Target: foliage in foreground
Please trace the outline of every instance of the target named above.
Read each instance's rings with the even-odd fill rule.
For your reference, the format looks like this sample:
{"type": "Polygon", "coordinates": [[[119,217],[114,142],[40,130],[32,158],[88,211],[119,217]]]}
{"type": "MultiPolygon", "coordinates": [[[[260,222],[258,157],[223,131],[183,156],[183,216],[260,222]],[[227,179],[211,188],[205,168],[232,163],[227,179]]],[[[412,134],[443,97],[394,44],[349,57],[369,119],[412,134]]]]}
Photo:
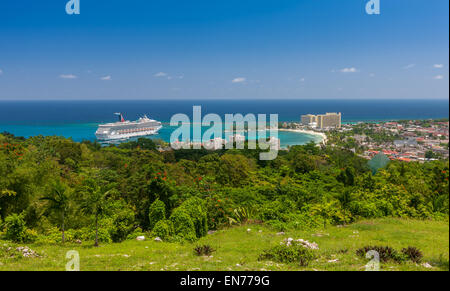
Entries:
{"type": "Polygon", "coordinates": [[[310,262],[314,259],[315,256],[313,251],[302,246],[298,245],[287,246],[285,245],[279,245],[266,250],[259,256],[258,260],[268,260],[283,263],[295,263],[300,265],[298,266],[308,266],[310,262]]]}
{"type": "Polygon", "coordinates": [[[211,256],[213,252],[217,251],[209,245],[200,245],[195,247],[194,250],[195,255],[200,256],[211,256]]]}
{"type": "Polygon", "coordinates": [[[304,270],[346,270],[363,271],[368,261],[365,257],[355,256],[355,250],[366,245],[384,245],[386,241],[396,250],[412,245],[420,249],[424,256],[420,264],[409,261],[398,263],[393,261],[381,262],[381,270],[389,271],[426,270],[448,270],[448,222],[411,219],[388,219],[365,220],[360,222],[349,224],[344,227],[328,226],[326,230],[289,230],[283,235],[279,235],[269,226],[262,224],[245,225],[221,230],[202,238],[197,242],[185,242],[181,244],[166,242],[128,240],[120,243],[105,243],[99,248],[91,247],[92,241],[86,241],[81,244],[67,242],[63,244],[12,243],[0,240],[0,249],[6,245],[13,251],[25,245],[41,256],[34,258],[28,258],[21,256],[9,257],[10,253],[0,257],[0,270],[64,270],[67,262],[65,255],[68,250],[78,250],[81,258],[81,270],[200,270],[204,271],[221,270],[225,271],[304,270]],[[290,237],[301,237],[317,243],[321,249],[314,250],[316,257],[305,267],[301,267],[298,262],[282,263],[266,260],[261,261],[257,258],[267,249],[290,237]],[[193,251],[194,247],[204,245],[215,246],[216,250],[212,256],[197,256],[193,251]]]}
{"type": "Polygon", "coordinates": [[[347,150],[313,145],[295,146],[288,151],[281,151],[275,161],[260,161],[258,157],[260,150],[186,150],[159,152],[151,140],[144,139],[115,146],[102,147],[95,143],[87,142],[77,143],[65,138],[39,136],[26,139],[0,134],[0,238],[18,242],[27,241],[54,243],[93,240],[100,242],[120,242],[141,233],[173,241],[195,241],[205,236],[209,230],[217,230],[233,225],[251,222],[266,223],[278,231],[301,229],[318,229],[333,225],[347,224],[366,218],[395,217],[446,220],[449,214],[448,161],[437,161],[422,163],[391,162],[374,175],[364,159],[347,150]]]}
{"type": "Polygon", "coordinates": [[[408,246],[410,247],[404,248],[402,249],[402,253],[410,260],[415,263],[421,263],[423,256],[422,252],[418,249],[419,248],[408,246]]]}
{"type": "Polygon", "coordinates": [[[356,251],[356,254],[362,257],[364,257],[368,252],[373,251],[377,252],[379,256],[380,262],[385,262],[392,261],[397,263],[401,263],[409,260],[415,263],[420,263],[423,257],[422,253],[419,249],[415,247],[411,247],[403,248],[400,252],[388,246],[366,246],[361,248],[356,251]]]}

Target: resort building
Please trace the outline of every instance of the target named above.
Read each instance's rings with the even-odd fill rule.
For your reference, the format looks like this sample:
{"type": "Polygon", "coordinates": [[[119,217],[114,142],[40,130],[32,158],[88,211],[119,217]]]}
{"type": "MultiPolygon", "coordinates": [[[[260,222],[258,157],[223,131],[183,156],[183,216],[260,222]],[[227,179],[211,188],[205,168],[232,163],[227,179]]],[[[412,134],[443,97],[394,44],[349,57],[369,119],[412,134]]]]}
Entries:
{"type": "Polygon", "coordinates": [[[302,115],[301,118],[301,124],[306,126],[315,127],[317,126],[317,117],[316,115],[308,114],[306,115],[302,115]]]}
{"type": "Polygon", "coordinates": [[[318,129],[333,128],[340,128],[341,126],[341,113],[325,113],[327,114],[318,115],[314,115],[310,114],[301,116],[301,123],[306,126],[320,128],[318,129]]]}

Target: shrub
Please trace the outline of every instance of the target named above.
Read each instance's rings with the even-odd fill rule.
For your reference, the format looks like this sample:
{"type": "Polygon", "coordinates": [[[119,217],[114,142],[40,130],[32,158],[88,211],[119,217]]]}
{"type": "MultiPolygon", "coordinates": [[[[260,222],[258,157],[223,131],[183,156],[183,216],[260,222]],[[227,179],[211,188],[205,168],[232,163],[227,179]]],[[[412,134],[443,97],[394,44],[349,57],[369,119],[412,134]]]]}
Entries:
{"type": "Polygon", "coordinates": [[[288,222],[287,224],[287,228],[292,229],[311,230],[323,227],[324,223],[324,219],[322,216],[318,215],[312,215],[305,213],[293,213],[286,215],[286,217],[288,222]]]}
{"type": "Polygon", "coordinates": [[[268,222],[267,220],[265,224],[271,227],[273,230],[278,231],[286,231],[288,228],[286,223],[276,220],[269,220],[268,222]]]}
{"type": "Polygon", "coordinates": [[[167,220],[159,220],[154,227],[152,232],[154,236],[159,237],[164,240],[166,240],[173,236],[174,232],[174,226],[172,222],[173,221],[167,220]]]}
{"type": "Polygon", "coordinates": [[[251,222],[255,214],[252,208],[248,207],[239,207],[233,210],[233,216],[234,220],[238,223],[242,223],[251,222]]]}
{"type": "MultiPolygon", "coordinates": [[[[94,241],[96,232],[95,227],[90,226],[92,227],[84,227],[80,229],[73,231],[73,239],[76,240],[78,239],[82,241],[94,241]]],[[[112,241],[110,234],[110,233],[107,229],[103,227],[99,227],[98,232],[98,241],[101,242],[107,243],[111,243],[112,241]]]]}
{"type": "Polygon", "coordinates": [[[181,204],[179,208],[184,210],[189,216],[194,224],[195,232],[196,237],[199,238],[207,235],[208,230],[207,215],[206,208],[206,204],[203,200],[193,197],[195,198],[190,198],[181,204]]]}
{"type": "Polygon", "coordinates": [[[401,262],[405,261],[405,257],[394,249],[388,246],[366,246],[362,248],[361,248],[356,251],[356,254],[362,257],[365,257],[367,252],[371,251],[375,251],[379,254],[379,258],[381,262],[393,261],[398,263],[401,262]]]}
{"type": "Polygon", "coordinates": [[[198,256],[211,256],[212,253],[215,252],[215,248],[214,250],[210,245],[202,245],[200,246],[196,246],[194,249],[194,254],[198,256]]]}
{"type": "Polygon", "coordinates": [[[206,208],[208,220],[208,229],[212,229],[216,230],[222,226],[230,224],[237,221],[230,220],[230,218],[233,214],[232,209],[232,204],[229,199],[220,199],[216,197],[208,197],[206,200],[206,208]]]}
{"type": "Polygon", "coordinates": [[[170,217],[171,222],[173,223],[174,229],[174,234],[178,239],[192,241],[196,240],[196,233],[194,225],[190,216],[184,209],[180,208],[176,208],[170,217]]]}
{"type": "Polygon", "coordinates": [[[25,234],[25,241],[28,242],[32,242],[36,241],[36,240],[38,236],[38,234],[36,230],[32,229],[26,229],[25,234]]]}
{"type": "Polygon", "coordinates": [[[282,202],[278,201],[273,201],[265,204],[261,207],[260,212],[260,218],[264,221],[269,221],[273,220],[278,221],[284,221],[284,219],[283,215],[286,210],[282,202]]]}
{"type": "Polygon", "coordinates": [[[153,229],[157,222],[166,218],[166,208],[164,202],[163,202],[158,199],[151,204],[151,205],[149,209],[149,229],[153,229]]]}
{"type": "Polygon", "coordinates": [[[135,229],[132,233],[128,234],[126,239],[129,240],[133,240],[137,238],[139,236],[145,236],[145,234],[141,228],[139,227],[135,229]]]}
{"type": "Polygon", "coordinates": [[[402,253],[409,259],[413,262],[416,263],[420,263],[423,257],[423,256],[422,252],[418,249],[410,246],[410,247],[402,249],[402,253]]]}
{"type": "Polygon", "coordinates": [[[10,240],[16,242],[25,242],[27,237],[25,222],[23,216],[24,215],[13,214],[5,218],[5,229],[6,227],[5,239],[10,240]]]}
{"type": "Polygon", "coordinates": [[[375,202],[367,201],[361,200],[363,201],[352,201],[349,205],[350,212],[354,215],[357,216],[368,218],[375,218],[382,217],[383,215],[382,211],[378,208],[375,202]]]}
{"type": "MultiPolygon", "coordinates": [[[[44,234],[37,235],[35,243],[39,244],[51,244],[62,243],[61,231],[56,227],[50,227],[52,228],[46,230],[44,234]]],[[[76,230],[71,229],[65,231],[65,242],[73,242],[76,240],[75,236],[77,232],[76,230]]]]}
{"type": "Polygon", "coordinates": [[[301,266],[308,266],[310,262],[314,259],[315,256],[312,250],[311,250],[299,245],[288,246],[284,245],[280,245],[264,251],[259,257],[258,260],[269,260],[281,263],[297,263],[301,266]]]}
{"type": "MultiPolygon", "coordinates": [[[[111,237],[108,231],[109,230],[107,230],[103,228],[99,228],[98,231],[98,241],[101,242],[107,243],[111,243],[112,241],[111,237]]],[[[94,241],[95,239],[95,228],[91,228],[87,235],[83,238],[86,238],[83,240],[87,240],[94,241]]]]}
{"type": "Polygon", "coordinates": [[[120,242],[126,239],[129,234],[133,232],[134,226],[134,213],[128,208],[124,208],[118,211],[113,217],[112,224],[109,230],[110,235],[113,242],[120,242]]]}
{"type": "Polygon", "coordinates": [[[325,224],[325,220],[322,216],[318,215],[314,215],[306,213],[300,212],[302,213],[290,213],[284,215],[284,220],[280,221],[281,220],[269,220],[264,222],[272,228],[277,231],[285,231],[289,229],[314,230],[321,227],[325,224]]]}

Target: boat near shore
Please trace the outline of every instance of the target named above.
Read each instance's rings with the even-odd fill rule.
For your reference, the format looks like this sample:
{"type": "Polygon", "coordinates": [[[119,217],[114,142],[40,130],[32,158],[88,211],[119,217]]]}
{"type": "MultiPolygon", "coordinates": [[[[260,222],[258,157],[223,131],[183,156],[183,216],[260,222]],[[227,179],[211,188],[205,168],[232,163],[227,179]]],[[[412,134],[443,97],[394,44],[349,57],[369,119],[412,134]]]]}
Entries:
{"type": "Polygon", "coordinates": [[[121,113],[114,113],[119,116],[119,121],[112,123],[100,124],[95,134],[97,139],[100,141],[125,140],[134,137],[146,136],[153,135],[157,134],[162,127],[161,122],[154,120],[149,118],[145,115],[137,120],[135,121],[126,121],[121,113]]]}

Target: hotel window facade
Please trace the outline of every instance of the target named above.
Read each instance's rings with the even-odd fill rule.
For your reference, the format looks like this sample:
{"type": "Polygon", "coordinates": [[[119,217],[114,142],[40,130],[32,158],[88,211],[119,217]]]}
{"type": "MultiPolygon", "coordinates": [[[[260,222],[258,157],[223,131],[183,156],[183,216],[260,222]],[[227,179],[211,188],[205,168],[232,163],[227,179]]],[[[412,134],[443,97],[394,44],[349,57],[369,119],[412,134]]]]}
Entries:
{"type": "Polygon", "coordinates": [[[301,116],[301,121],[302,125],[320,128],[320,129],[331,128],[340,128],[341,126],[341,113],[325,113],[327,114],[318,115],[314,115],[310,114],[304,115],[301,116]]]}

